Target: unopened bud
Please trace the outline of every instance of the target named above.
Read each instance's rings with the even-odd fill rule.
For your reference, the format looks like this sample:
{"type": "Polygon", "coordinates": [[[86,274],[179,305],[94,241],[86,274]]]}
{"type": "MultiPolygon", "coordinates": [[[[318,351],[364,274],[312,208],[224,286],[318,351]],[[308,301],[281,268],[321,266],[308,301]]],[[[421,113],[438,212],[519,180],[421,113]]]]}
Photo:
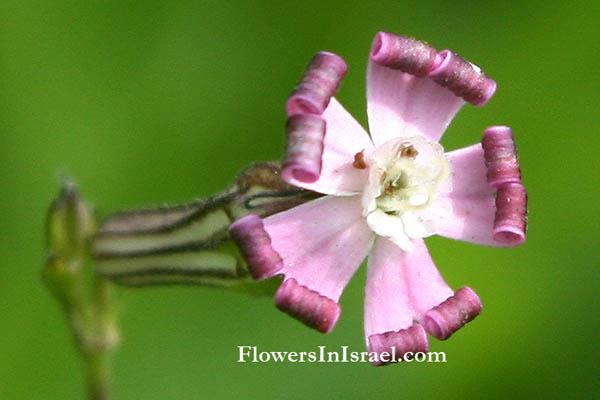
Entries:
{"type": "Polygon", "coordinates": [[[66,181],[63,185],[61,192],[51,205],[47,217],[47,243],[48,249],[53,255],[67,260],[80,253],[86,248],[87,240],[93,232],[95,224],[92,213],[84,201],[80,196],[75,185],[71,182],[66,181]]]}

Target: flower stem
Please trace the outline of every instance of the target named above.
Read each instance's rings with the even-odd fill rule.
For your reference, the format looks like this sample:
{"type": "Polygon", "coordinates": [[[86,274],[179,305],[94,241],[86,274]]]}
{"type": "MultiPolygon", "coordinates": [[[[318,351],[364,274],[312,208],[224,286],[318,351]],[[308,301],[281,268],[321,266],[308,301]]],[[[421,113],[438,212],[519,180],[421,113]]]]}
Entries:
{"type": "Polygon", "coordinates": [[[105,351],[96,351],[88,353],[84,357],[84,361],[86,366],[87,374],[88,398],[91,400],[107,400],[111,399],[110,386],[110,354],[105,351]]]}
{"type": "Polygon", "coordinates": [[[110,282],[96,274],[94,281],[93,306],[94,311],[93,338],[84,342],[85,346],[80,349],[83,355],[87,376],[88,396],[90,400],[107,400],[111,399],[110,383],[110,370],[112,353],[118,341],[118,336],[114,320],[114,313],[112,302],[110,282]]]}

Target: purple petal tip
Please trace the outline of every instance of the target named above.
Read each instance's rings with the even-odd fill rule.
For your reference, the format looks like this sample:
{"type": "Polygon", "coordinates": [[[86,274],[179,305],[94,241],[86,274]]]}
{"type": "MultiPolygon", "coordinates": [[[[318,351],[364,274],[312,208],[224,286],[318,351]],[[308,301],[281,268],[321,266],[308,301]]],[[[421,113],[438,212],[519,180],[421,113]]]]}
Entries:
{"type": "Polygon", "coordinates": [[[298,284],[295,279],[291,278],[285,280],[278,290],[275,296],[275,301],[276,307],[300,321],[306,325],[323,333],[329,333],[334,327],[341,313],[341,307],[334,301],[316,292],[298,284]]]}
{"type": "Polygon", "coordinates": [[[484,106],[493,96],[496,89],[496,83],[476,66],[463,59],[449,50],[442,50],[436,56],[433,64],[434,66],[428,75],[431,78],[440,85],[449,89],[456,95],[476,106],[484,106]]]}
{"type": "Polygon", "coordinates": [[[343,59],[334,53],[326,52],[321,52],[316,54],[306,69],[304,74],[300,82],[286,103],[286,111],[288,116],[300,114],[322,114],[330,100],[337,90],[347,71],[347,65],[343,59]]]}
{"type": "Polygon", "coordinates": [[[436,58],[436,50],[427,44],[412,38],[397,35],[387,32],[378,32],[374,38],[370,54],[370,59],[377,64],[421,77],[425,77],[432,68],[436,58]]]}
{"type": "Polygon", "coordinates": [[[521,180],[521,174],[517,151],[514,141],[512,132],[510,128],[506,126],[493,126],[485,129],[482,141],[482,146],[484,150],[484,156],[487,169],[487,180],[490,185],[497,188],[501,185],[508,183],[519,183],[521,180]]]}
{"type": "Polygon", "coordinates": [[[470,287],[464,287],[456,291],[456,293],[437,306],[428,311],[424,316],[422,322],[427,332],[433,336],[441,340],[445,340],[468,322],[474,319],[482,311],[482,304],[477,294],[470,287]]]}
{"type": "Polygon", "coordinates": [[[386,365],[392,362],[398,362],[409,352],[415,353],[428,351],[429,346],[427,336],[425,331],[421,325],[417,324],[409,328],[397,331],[393,331],[372,335],[368,337],[368,348],[369,352],[377,353],[379,359],[371,361],[374,366],[386,365]]]}
{"type": "Polygon", "coordinates": [[[271,240],[264,228],[263,222],[259,216],[254,214],[250,214],[233,222],[229,227],[229,231],[232,237],[240,249],[242,254],[248,265],[251,274],[255,280],[262,280],[276,275],[282,267],[282,260],[280,256],[271,246],[271,240]]]}
{"type": "Polygon", "coordinates": [[[497,191],[496,198],[496,212],[493,233],[494,240],[509,246],[516,246],[521,244],[526,240],[527,217],[527,193],[525,187],[519,183],[507,183],[500,186],[497,191]]]}
{"type": "Polygon", "coordinates": [[[287,146],[286,157],[283,164],[282,177],[287,183],[293,183],[293,179],[307,183],[315,182],[320,177],[323,148],[323,143],[325,132],[325,122],[320,116],[308,114],[302,114],[289,117],[286,125],[287,139],[287,146]]]}

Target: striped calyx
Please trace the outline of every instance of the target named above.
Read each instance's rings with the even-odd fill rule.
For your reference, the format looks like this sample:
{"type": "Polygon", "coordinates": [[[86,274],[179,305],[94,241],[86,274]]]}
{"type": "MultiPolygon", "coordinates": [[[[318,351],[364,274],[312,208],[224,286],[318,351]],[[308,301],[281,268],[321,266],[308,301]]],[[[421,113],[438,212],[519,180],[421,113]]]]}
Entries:
{"type": "Polygon", "coordinates": [[[278,163],[255,163],[242,171],[231,186],[224,191],[205,199],[199,199],[183,204],[119,211],[107,216],[101,223],[90,243],[96,272],[115,283],[128,286],[170,285],[176,284],[191,285],[207,285],[215,287],[239,287],[252,280],[246,262],[242,260],[228,230],[231,223],[236,219],[252,213],[264,217],[289,209],[318,197],[316,194],[290,186],[281,180],[281,169],[278,163]]]}
{"type": "Polygon", "coordinates": [[[482,311],[482,304],[476,293],[470,287],[464,287],[456,291],[456,293],[437,306],[425,313],[422,323],[429,334],[441,340],[449,338],[453,333],[472,320],[482,311]]]}

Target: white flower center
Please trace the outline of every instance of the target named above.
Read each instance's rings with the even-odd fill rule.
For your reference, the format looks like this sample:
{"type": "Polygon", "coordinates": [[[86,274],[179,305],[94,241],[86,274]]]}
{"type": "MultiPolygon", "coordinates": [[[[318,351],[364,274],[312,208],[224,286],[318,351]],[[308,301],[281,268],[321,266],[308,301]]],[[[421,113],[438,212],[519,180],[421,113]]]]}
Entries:
{"type": "Polygon", "coordinates": [[[444,154],[444,148],[437,143],[428,141],[423,135],[414,137],[393,139],[378,147],[368,159],[369,173],[369,180],[362,194],[363,213],[367,218],[368,226],[379,235],[388,237],[406,252],[412,250],[412,239],[421,238],[435,234],[435,227],[427,211],[441,193],[451,192],[450,165],[444,154]]]}

